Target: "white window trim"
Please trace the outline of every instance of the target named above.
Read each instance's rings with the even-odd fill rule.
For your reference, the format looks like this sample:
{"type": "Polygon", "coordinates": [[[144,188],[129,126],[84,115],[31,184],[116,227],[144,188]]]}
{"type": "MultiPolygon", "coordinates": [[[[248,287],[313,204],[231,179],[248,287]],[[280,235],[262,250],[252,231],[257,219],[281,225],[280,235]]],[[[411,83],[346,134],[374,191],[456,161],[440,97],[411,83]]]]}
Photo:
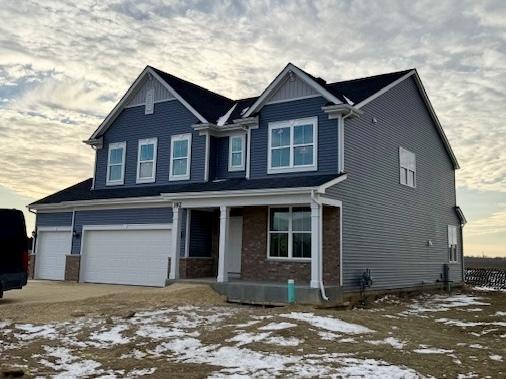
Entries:
{"type": "Polygon", "coordinates": [[[316,171],[318,166],[317,162],[318,154],[318,117],[308,117],[310,118],[305,118],[273,122],[269,123],[268,128],[268,163],[267,172],[268,174],[287,173],[293,172],[316,171]],[[294,166],[293,159],[294,161],[294,147],[298,146],[293,144],[293,131],[295,126],[302,125],[313,124],[313,165],[294,166]],[[289,146],[290,150],[289,165],[285,167],[272,167],[272,130],[286,127],[290,127],[290,144],[289,146]]]}
{"type": "Polygon", "coordinates": [[[157,149],[157,144],[158,138],[150,138],[148,139],[142,139],[138,141],[138,149],[137,166],[137,170],[136,183],[152,183],[156,181],[157,149]],[[146,163],[153,162],[153,167],[152,172],[150,177],[140,178],[141,154],[141,146],[146,145],[150,145],[152,144],[154,145],[153,150],[153,160],[147,160],[141,162],[146,163]]]}
{"type": "Polygon", "coordinates": [[[126,141],[123,142],[111,143],[108,146],[107,168],[106,177],[106,185],[123,185],[124,183],[125,166],[126,154],[126,141]],[[110,157],[111,151],[112,149],[116,149],[118,148],[123,148],[121,178],[117,180],[109,180],[110,170],[110,157]]]}
{"type": "Polygon", "coordinates": [[[458,241],[458,227],[453,225],[448,225],[447,229],[448,233],[448,260],[450,264],[458,264],[459,262],[458,241]],[[452,245],[455,245],[455,260],[452,260],[450,256],[450,249],[452,245]],[[455,232],[455,241],[451,241],[450,238],[450,230],[454,230],[455,232]],[[450,243],[452,242],[456,242],[454,244],[450,243]]]}
{"type": "Polygon", "coordinates": [[[244,171],[245,169],[245,150],[246,138],[245,134],[236,134],[234,135],[230,135],[229,138],[229,149],[228,166],[228,170],[229,172],[240,171],[244,171]],[[234,138],[240,138],[241,140],[241,151],[240,149],[241,157],[241,165],[237,166],[232,165],[232,153],[236,153],[240,152],[239,151],[235,151],[233,152],[232,149],[233,144],[232,142],[234,138]]]}
{"type": "MultiPolygon", "coordinates": [[[[278,205],[269,207],[268,211],[267,234],[267,260],[276,261],[287,261],[306,262],[310,262],[312,258],[297,257],[293,257],[293,239],[292,216],[293,208],[310,208],[309,204],[302,204],[294,206],[278,205]],[[270,243],[271,239],[270,237],[272,233],[287,233],[289,237],[288,246],[288,257],[270,257],[270,243]],[[271,231],[270,228],[271,213],[271,209],[278,209],[280,208],[285,208],[289,209],[289,224],[288,231],[271,231]]],[[[313,239],[312,230],[308,232],[306,231],[297,231],[294,233],[306,233],[311,235],[313,239]]]]}
{"type": "Polygon", "coordinates": [[[413,152],[401,146],[399,148],[399,183],[402,185],[412,188],[416,188],[417,186],[416,164],[416,154],[413,152]],[[408,153],[413,154],[414,158],[415,165],[414,167],[414,171],[409,168],[410,167],[403,166],[403,162],[401,160],[401,151],[403,150],[408,153]],[[408,177],[410,172],[414,172],[413,179],[413,185],[409,185],[408,177]],[[406,183],[402,183],[402,173],[401,173],[403,169],[406,170],[406,183]]]}
{"type": "Polygon", "coordinates": [[[191,158],[192,152],[192,136],[191,132],[186,134],[182,134],[176,135],[171,136],[170,162],[170,166],[169,181],[188,180],[190,179],[191,158]],[[188,140],[188,146],[187,165],[186,174],[182,175],[173,175],[173,160],[174,142],[183,140],[188,140]]]}

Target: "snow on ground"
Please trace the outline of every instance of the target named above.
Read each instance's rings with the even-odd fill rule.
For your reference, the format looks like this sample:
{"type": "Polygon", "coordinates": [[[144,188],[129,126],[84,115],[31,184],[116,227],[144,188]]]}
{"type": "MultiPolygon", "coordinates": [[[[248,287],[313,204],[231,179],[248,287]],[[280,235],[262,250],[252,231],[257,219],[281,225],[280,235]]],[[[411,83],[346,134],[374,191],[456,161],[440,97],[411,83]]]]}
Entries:
{"type": "Polygon", "coordinates": [[[297,325],[290,323],[285,322],[282,322],[278,323],[271,323],[262,327],[258,328],[260,330],[280,330],[294,327],[297,325]]]}
{"type": "Polygon", "coordinates": [[[490,359],[495,361],[502,362],[503,360],[502,356],[495,354],[489,356],[490,359]]]}
{"type": "Polygon", "coordinates": [[[421,354],[444,354],[453,353],[453,350],[444,349],[440,348],[428,347],[423,346],[421,348],[413,350],[413,352],[421,354]]]}
{"type": "Polygon", "coordinates": [[[414,303],[409,305],[407,310],[400,313],[400,314],[405,316],[414,314],[417,315],[429,312],[436,312],[447,311],[451,309],[472,306],[488,306],[490,303],[483,302],[481,297],[479,297],[463,294],[459,294],[461,295],[445,296],[440,295],[424,296],[414,301],[414,303]]]}
{"type": "Polygon", "coordinates": [[[368,343],[374,345],[389,345],[396,349],[403,349],[407,342],[401,341],[393,337],[388,337],[382,340],[371,340],[365,341],[368,343]]]}
{"type": "Polygon", "coordinates": [[[128,330],[128,326],[120,324],[113,327],[108,330],[101,330],[103,331],[93,333],[90,337],[90,339],[97,342],[97,347],[107,348],[111,345],[122,344],[127,344],[131,339],[124,337],[121,333],[128,330]]]}
{"type": "Polygon", "coordinates": [[[484,326],[491,325],[495,326],[506,327],[506,322],[480,322],[464,321],[452,319],[444,318],[440,318],[435,320],[435,322],[442,323],[446,324],[446,325],[463,327],[464,328],[469,327],[484,326]]]}
{"type": "Polygon", "coordinates": [[[506,289],[500,289],[492,287],[477,286],[472,288],[473,290],[487,292],[506,292],[506,289]]]}
{"type": "Polygon", "coordinates": [[[506,312],[501,311],[497,311],[495,314],[495,316],[506,316],[506,312]]]}
{"type": "Polygon", "coordinates": [[[370,329],[360,325],[345,322],[339,319],[330,317],[321,316],[317,316],[312,313],[292,312],[288,314],[281,314],[280,316],[296,320],[303,321],[317,328],[324,329],[328,331],[334,332],[338,332],[348,334],[358,334],[373,333],[374,331],[370,329]]]}

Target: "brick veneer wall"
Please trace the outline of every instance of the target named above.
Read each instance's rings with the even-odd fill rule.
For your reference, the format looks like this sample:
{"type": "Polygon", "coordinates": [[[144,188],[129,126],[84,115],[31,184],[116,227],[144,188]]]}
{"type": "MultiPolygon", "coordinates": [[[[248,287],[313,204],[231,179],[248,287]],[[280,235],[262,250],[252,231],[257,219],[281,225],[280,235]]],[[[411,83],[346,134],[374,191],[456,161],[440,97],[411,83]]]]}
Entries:
{"type": "Polygon", "coordinates": [[[66,255],[65,270],[65,280],[70,281],[79,281],[80,263],[81,256],[78,254],[74,254],[72,255],[66,255]]]}
{"type": "MultiPolygon", "coordinates": [[[[258,281],[285,282],[289,279],[294,279],[297,284],[308,284],[311,277],[311,262],[283,261],[267,259],[267,231],[268,207],[248,207],[243,209],[243,238],[241,264],[241,278],[245,280],[258,281]]],[[[323,212],[323,273],[325,285],[339,285],[339,277],[340,247],[339,238],[340,216],[338,208],[324,207],[323,212]]]]}
{"type": "Polygon", "coordinates": [[[214,267],[213,261],[215,260],[211,257],[181,257],[179,264],[179,274],[181,279],[200,278],[216,277],[213,267],[214,267]]]}
{"type": "Polygon", "coordinates": [[[310,280],[310,262],[283,261],[267,260],[267,231],[268,207],[248,207],[243,209],[243,236],[241,266],[241,278],[245,280],[260,281],[285,282],[289,279],[294,279],[297,284],[308,284],[310,280]]]}
{"type": "Polygon", "coordinates": [[[340,273],[340,208],[324,206],[323,211],[323,239],[322,243],[323,253],[323,280],[325,285],[339,285],[340,281],[339,279],[340,273]]]}

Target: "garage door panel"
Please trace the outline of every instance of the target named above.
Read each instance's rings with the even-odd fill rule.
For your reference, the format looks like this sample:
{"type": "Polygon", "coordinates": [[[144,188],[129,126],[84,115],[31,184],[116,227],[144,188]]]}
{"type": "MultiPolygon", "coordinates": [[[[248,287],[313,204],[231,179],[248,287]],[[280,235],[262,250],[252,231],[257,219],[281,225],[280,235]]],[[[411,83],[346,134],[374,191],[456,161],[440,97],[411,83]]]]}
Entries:
{"type": "Polygon", "coordinates": [[[101,283],[126,284],[156,286],[164,286],[167,278],[168,266],[168,259],[170,255],[171,239],[171,230],[165,229],[163,230],[92,230],[84,232],[82,264],[82,281],[101,283]]]}
{"type": "Polygon", "coordinates": [[[67,231],[39,231],[37,241],[37,254],[35,262],[36,266],[35,277],[39,279],[64,280],[66,255],[70,253],[71,236],[71,232],[67,231]]]}

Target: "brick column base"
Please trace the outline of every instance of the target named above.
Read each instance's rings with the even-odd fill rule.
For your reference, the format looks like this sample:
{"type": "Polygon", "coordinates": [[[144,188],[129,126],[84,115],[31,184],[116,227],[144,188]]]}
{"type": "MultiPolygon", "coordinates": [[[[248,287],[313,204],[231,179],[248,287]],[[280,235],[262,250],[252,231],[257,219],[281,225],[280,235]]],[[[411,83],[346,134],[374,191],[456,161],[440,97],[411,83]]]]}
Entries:
{"type": "Polygon", "coordinates": [[[66,281],[79,281],[80,263],[81,256],[78,254],[74,254],[70,255],[66,255],[65,272],[65,277],[64,277],[66,281]]]}
{"type": "Polygon", "coordinates": [[[202,278],[217,277],[213,268],[214,264],[213,265],[214,259],[211,257],[181,257],[180,260],[179,273],[181,279],[202,278]]]}

